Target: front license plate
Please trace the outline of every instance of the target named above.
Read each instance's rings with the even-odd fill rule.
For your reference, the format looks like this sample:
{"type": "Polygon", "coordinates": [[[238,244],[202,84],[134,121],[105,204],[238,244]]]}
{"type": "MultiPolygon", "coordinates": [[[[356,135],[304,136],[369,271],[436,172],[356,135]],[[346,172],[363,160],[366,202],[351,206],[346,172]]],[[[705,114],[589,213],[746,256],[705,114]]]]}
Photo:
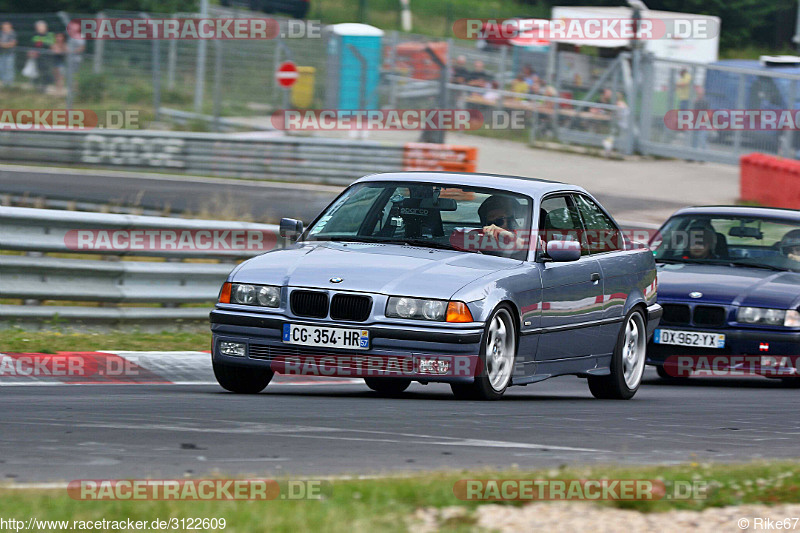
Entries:
{"type": "Polygon", "coordinates": [[[369,330],[336,328],[291,324],[286,323],[283,327],[283,342],[300,345],[332,348],[365,350],[369,349],[369,330]]]}
{"type": "Polygon", "coordinates": [[[654,333],[654,343],[659,344],[663,344],[685,346],[703,348],[713,348],[720,349],[725,347],[725,335],[721,334],[704,332],[682,331],[660,329],[656,329],[654,333]]]}

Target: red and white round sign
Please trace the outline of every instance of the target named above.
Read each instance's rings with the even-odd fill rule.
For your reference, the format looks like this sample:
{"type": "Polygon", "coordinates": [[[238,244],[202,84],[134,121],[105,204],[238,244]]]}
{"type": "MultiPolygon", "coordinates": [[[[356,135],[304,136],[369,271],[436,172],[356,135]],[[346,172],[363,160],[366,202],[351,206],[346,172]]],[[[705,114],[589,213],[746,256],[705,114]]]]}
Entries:
{"type": "Polygon", "coordinates": [[[281,63],[276,72],[276,79],[280,85],[287,88],[292,86],[297,80],[299,76],[296,64],[291,61],[286,61],[281,63]]]}

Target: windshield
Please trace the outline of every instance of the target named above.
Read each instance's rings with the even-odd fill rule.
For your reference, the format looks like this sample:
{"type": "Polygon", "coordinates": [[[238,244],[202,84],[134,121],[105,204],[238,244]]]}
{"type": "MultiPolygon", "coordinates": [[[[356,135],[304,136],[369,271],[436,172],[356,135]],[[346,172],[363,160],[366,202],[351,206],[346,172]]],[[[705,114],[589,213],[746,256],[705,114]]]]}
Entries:
{"type": "MultiPolygon", "coordinates": [[[[483,234],[484,230],[494,225],[513,240],[515,235],[530,234],[532,200],[526,196],[490,189],[466,186],[413,182],[374,182],[358,184],[350,188],[330,206],[307,232],[307,240],[354,241],[406,244],[436,248],[464,250],[521,259],[527,257],[527,247],[514,245],[499,250],[497,246],[484,249],[462,246],[464,236],[475,232],[483,234]]],[[[493,227],[489,234],[495,235],[493,227]]]]}
{"type": "Polygon", "coordinates": [[[736,266],[800,271],[800,224],[794,221],[747,217],[695,215],[687,215],[671,218],[650,244],[657,262],[675,262],[729,264],[736,266]]]}

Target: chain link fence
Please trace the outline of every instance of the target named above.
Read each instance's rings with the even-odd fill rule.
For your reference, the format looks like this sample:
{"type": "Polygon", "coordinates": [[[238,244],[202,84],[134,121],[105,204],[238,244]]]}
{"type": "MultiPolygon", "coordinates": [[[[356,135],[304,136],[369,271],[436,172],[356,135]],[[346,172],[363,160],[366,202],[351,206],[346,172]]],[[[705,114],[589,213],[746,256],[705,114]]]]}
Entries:
{"type": "MultiPolygon", "coordinates": [[[[525,131],[490,132],[500,137],[530,142],[549,141],[595,146],[607,152],[638,153],[736,164],[741,154],[756,151],[800,158],[800,136],[793,131],[680,131],[664,119],[674,110],[735,109],[763,110],[800,109],[800,66],[797,70],[758,68],[747,62],[722,62],[710,65],[685,61],[664,60],[625,51],[612,57],[582,53],[563,45],[540,48],[475,46],[474,42],[429,37],[390,31],[383,36],[379,83],[365,99],[384,109],[473,109],[483,112],[513,111],[525,114],[525,131]]],[[[12,23],[17,35],[17,47],[0,53],[12,58],[11,76],[3,80],[8,102],[29,102],[28,107],[82,107],[144,110],[143,128],[152,120],[183,122],[185,128],[202,130],[241,126],[257,129],[272,129],[271,113],[284,108],[328,108],[330,55],[335,53],[325,27],[315,36],[261,40],[100,40],[71,45],[66,29],[69,20],[82,17],[132,18],[195,17],[197,13],[164,14],[111,11],[90,15],[69,13],[6,15],[1,19],[12,23]],[[297,63],[305,82],[290,90],[282,89],[275,80],[276,67],[286,59],[297,63]],[[37,44],[36,22],[46,22],[48,38],[65,40],[63,48],[37,44]],[[38,66],[36,75],[31,77],[30,62],[38,66]]],[[[209,17],[260,17],[264,15],[244,9],[212,8],[209,17]]],[[[308,30],[309,22],[278,19],[281,36],[308,30]]]]}

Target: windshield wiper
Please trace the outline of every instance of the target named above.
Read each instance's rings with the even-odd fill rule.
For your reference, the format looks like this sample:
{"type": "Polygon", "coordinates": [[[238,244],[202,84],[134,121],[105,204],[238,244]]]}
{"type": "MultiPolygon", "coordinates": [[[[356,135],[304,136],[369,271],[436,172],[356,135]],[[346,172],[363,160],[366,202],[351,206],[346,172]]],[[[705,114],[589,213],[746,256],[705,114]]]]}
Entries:
{"type": "Polygon", "coordinates": [[[394,239],[382,240],[378,242],[389,244],[402,244],[412,246],[428,247],[433,248],[447,250],[459,250],[450,244],[422,239],[416,239],[408,238],[406,239],[394,239]]]}
{"type": "Polygon", "coordinates": [[[423,239],[414,239],[410,238],[402,239],[389,239],[377,237],[338,236],[324,237],[311,238],[309,241],[316,242],[321,242],[325,241],[334,242],[376,243],[385,244],[395,244],[433,248],[447,250],[461,250],[449,244],[423,239]]]}
{"type": "Polygon", "coordinates": [[[306,240],[306,242],[345,242],[368,243],[383,242],[379,239],[367,238],[363,237],[351,236],[329,236],[316,236],[306,240]]]}
{"type": "Polygon", "coordinates": [[[750,263],[742,261],[726,261],[726,263],[732,266],[737,266],[755,268],[765,269],[777,271],[785,271],[790,270],[771,265],[756,263],[750,263]]]}

